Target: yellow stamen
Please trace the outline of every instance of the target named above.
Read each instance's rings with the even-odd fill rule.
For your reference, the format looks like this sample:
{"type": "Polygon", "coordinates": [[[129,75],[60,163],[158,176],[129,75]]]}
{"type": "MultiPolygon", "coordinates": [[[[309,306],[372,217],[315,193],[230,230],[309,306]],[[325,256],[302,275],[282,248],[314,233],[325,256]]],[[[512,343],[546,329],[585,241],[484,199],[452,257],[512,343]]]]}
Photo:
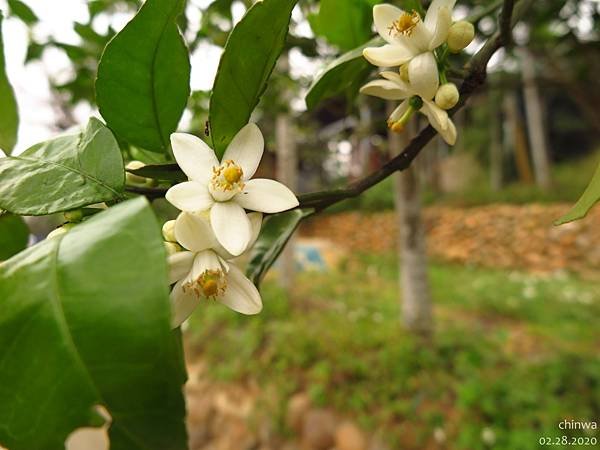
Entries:
{"type": "Polygon", "coordinates": [[[223,173],[223,175],[226,181],[230,184],[234,184],[240,181],[241,178],[243,173],[241,168],[237,166],[233,165],[235,166],[230,166],[225,169],[223,173]]]}
{"type": "Polygon", "coordinates": [[[389,30],[390,36],[394,32],[408,36],[410,36],[420,20],[419,14],[414,10],[409,13],[404,11],[399,18],[390,26],[389,30]]]}

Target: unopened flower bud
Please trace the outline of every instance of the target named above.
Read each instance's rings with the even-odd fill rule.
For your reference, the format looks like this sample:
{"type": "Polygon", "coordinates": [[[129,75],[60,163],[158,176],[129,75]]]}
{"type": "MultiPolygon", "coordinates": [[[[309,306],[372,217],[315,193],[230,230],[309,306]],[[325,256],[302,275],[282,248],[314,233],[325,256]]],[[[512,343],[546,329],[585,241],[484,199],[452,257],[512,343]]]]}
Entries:
{"type": "Polygon", "coordinates": [[[164,242],[165,252],[166,250],[167,256],[168,256],[172,255],[182,250],[181,246],[175,243],[171,242],[164,242]]]}
{"type": "Polygon", "coordinates": [[[447,83],[440,86],[435,96],[435,101],[436,105],[445,110],[453,108],[458,102],[460,96],[457,88],[455,84],[451,83],[447,83]]]}
{"type": "Polygon", "coordinates": [[[79,222],[81,221],[83,217],[83,213],[81,209],[75,209],[77,210],[73,210],[65,212],[64,215],[65,219],[69,222],[79,222]]]}
{"type": "Polygon", "coordinates": [[[175,242],[177,241],[175,236],[174,233],[175,220],[170,220],[166,222],[165,222],[162,228],[162,234],[165,241],[170,242],[175,242]]]}
{"type": "Polygon", "coordinates": [[[57,237],[67,233],[69,230],[75,226],[75,224],[71,223],[67,223],[57,228],[49,233],[46,237],[46,239],[49,239],[57,237]]]}
{"type": "Polygon", "coordinates": [[[454,23],[451,25],[448,35],[447,42],[449,50],[454,53],[458,53],[469,45],[474,38],[475,34],[474,26],[470,22],[462,20],[454,23]]]}
{"type": "MultiPolygon", "coordinates": [[[[138,184],[138,185],[146,183],[146,178],[126,171],[126,182],[129,184],[138,184]]],[[[140,161],[135,160],[130,162],[125,166],[126,170],[133,170],[140,169],[146,165],[140,161]]]]}

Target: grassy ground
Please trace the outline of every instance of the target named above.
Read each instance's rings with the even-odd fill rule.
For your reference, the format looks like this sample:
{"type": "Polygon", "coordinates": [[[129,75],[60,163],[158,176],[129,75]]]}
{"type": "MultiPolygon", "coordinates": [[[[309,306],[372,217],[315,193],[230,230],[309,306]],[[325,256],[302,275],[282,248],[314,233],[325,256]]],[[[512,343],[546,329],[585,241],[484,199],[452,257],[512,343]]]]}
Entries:
{"type": "MultiPolygon", "coordinates": [[[[537,449],[540,436],[559,436],[558,424],[562,419],[597,420],[600,415],[600,338],[597,321],[600,316],[600,283],[583,282],[568,275],[542,278],[531,275],[436,264],[430,270],[436,306],[437,331],[432,342],[423,343],[400,330],[395,259],[361,255],[349,260],[337,271],[326,274],[301,274],[292,297],[288,299],[272,280],[263,286],[265,310],[253,319],[237,315],[218,305],[206,305],[195,313],[188,336],[205,359],[213,378],[231,381],[252,378],[284,399],[298,390],[306,390],[317,404],[331,407],[358,420],[367,430],[378,430],[395,448],[410,449],[440,448],[473,450],[489,448],[518,450],[537,449]],[[438,447],[432,436],[446,435],[446,446],[438,447]]],[[[282,418],[285,401],[271,412],[277,418],[282,418]]],[[[580,430],[566,435],[582,436],[580,430]]]]}

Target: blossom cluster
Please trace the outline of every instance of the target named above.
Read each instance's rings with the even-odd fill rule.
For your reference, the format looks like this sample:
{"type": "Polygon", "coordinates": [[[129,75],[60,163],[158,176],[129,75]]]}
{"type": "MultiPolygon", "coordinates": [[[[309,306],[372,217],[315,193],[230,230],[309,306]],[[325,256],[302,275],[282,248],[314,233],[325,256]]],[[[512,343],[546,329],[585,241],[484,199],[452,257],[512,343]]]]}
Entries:
{"type": "Polygon", "coordinates": [[[404,11],[392,5],[386,4],[376,5],[372,11],[376,30],[387,43],[381,47],[371,47],[364,50],[363,55],[370,63],[383,68],[397,68],[397,70],[386,70],[380,74],[382,78],[368,83],[360,89],[362,93],[390,100],[402,100],[401,104],[389,115],[388,126],[392,131],[401,132],[410,118],[418,111],[425,115],[431,124],[449,145],[455,145],[458,131],[446,111],[458,104],[459,92],[455,85],[447,81],[445,72],[448,53],[456,53],[467,47],[474,37],[474,26],[466,21],[452,22],[452,11],[456,0],[433,0],[423,19],[417,11],[404,11]]]}
{"type": "Polygon", "coordinates": [[[169,283],[174,285],[170,295],[172,310],[172,326],[177,327],[187,319],[202,299],[214,299],[243,314],[256,314],[262,310],[262,301],[257,289],[236,264],[244,253],[251,248],[258,237],[262,222],[262,213],[275,213],[284,211],[298,206],[298,201],[293,192],[279,182],[268,179],[251,179],[256,172],[264,150],[264,139],[258,127],[251,122],[240,130],[228,146],[220,163],[212,149],[199,138],[191,134],[177,133],[171,134],[171,144],[176,161],[189,180],[174,186],[167,191],[166,199],[181,211],[177,218],[164,224],[163,235],[169,256],[169,283]]]}

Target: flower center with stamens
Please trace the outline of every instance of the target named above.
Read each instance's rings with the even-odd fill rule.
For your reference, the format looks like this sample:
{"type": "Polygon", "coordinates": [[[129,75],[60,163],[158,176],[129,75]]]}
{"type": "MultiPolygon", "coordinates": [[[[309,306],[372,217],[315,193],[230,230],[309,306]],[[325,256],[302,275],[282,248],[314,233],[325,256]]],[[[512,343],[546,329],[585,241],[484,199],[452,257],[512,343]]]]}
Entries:
{"type": "Polygon", "coordinates": [[[190,289],[199,297],[203,297],[213,299],[223,294],[226,288],[226,280],[224,272],[221,270],[205,270],[199,277],[192,281],[187,282],[183,286],[184,291],[190,289]]]}
{"type": "Polygon", "coordinates": [[[410,36],[420,20],[419,14],[414,10],[409,13],[404,11],[397,20],[393,22],[389,29],[390,36],[394,31],[396,34],[400,34],[410,36]]]}
{"type": "Polygon", "coordinates": [[[213,167],[213,174],[208,187],[213,198],[217,201],[227,201],[229,200],[244,188],[243,177],[243,169],[232,160],[227,160],[224,163],[217,167],[213,167]]]}

